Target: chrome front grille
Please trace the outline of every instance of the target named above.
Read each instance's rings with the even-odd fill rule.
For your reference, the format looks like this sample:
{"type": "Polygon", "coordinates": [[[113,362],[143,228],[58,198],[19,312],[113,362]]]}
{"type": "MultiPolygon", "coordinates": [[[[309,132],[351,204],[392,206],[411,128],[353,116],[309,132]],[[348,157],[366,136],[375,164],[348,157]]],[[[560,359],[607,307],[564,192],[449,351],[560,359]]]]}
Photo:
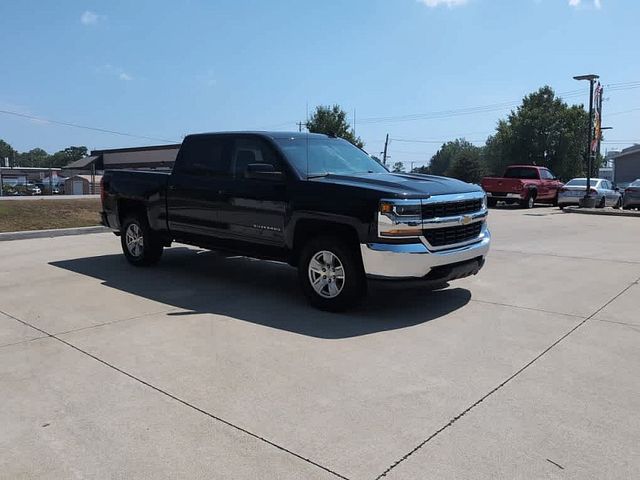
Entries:
{"type": "Polygon", "coordinates": [[[483,222],[470,223],[472,224],[440,228],[423,229],[423,234],[428,243],[434,247],[440,247],[468,242],[478,237],[482,230],[483,222]]]}
{"type": "Polygon", "coordinates": [[[442,217],[448,217],[478,212],[482,207],[482,199],[469,199],[471,200],[466,200],[450,202],[432,203],[427,203],[422,205],[422,219],[428,219],[442,217]]]}

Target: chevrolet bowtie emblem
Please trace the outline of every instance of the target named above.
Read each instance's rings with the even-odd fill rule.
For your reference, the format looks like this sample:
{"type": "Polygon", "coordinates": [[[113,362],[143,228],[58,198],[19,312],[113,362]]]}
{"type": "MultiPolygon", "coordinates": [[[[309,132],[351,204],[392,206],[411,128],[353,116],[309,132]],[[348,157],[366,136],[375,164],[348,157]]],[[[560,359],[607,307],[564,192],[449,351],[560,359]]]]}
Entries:
{"type": "Polygon", "coordinates": [[[466,215],[461,217],[460,222],[463,225],[467,225],[471,223],[472,221],[472,217],[468,215],[466,215]]]}

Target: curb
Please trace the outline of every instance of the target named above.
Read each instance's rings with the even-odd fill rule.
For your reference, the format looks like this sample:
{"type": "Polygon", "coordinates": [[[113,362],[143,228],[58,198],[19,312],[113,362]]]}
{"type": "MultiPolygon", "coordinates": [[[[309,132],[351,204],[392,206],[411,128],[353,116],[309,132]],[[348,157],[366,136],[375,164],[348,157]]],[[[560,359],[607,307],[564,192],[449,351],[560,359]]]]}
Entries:
{"type": "Polygon", "coordinates": [[[91,226],[87,227],[69,228],[61,229],[39,230],[0,233],[0,241],[5,241],[40,238],[49,238],[63,236],[67,236],[89,234],[110,232],[111,230],[103,226],[91,226]]]}
{"type": "Polygon", "coordinates": [[[577,207],[565,207],[563,210],[564,213],[574,213],[592,215],[599,215],[616,217],[633,217],[640,218],[640,212],[635,212],[622,210],[610,209],[588,209],[577,207]]]}

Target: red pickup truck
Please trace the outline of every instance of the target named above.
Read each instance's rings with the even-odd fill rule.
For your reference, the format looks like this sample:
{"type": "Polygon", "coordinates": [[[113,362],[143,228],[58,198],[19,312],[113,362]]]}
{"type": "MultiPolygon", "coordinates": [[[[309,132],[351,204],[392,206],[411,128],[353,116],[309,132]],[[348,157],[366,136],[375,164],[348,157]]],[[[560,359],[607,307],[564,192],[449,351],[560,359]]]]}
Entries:
{"type": "Polygon", "coordinates": [[[489,206],[495,206],[498,201],[504,201],[508,204],[518,203],[524,208],[532,208],[535,203],[546,203],[556,205],[559,189],[564,185],[547,168],[533,165],[513,165],[508,167],[502,177],[486,177],[482,179],[481,184],[486,193],[489,206]]]}

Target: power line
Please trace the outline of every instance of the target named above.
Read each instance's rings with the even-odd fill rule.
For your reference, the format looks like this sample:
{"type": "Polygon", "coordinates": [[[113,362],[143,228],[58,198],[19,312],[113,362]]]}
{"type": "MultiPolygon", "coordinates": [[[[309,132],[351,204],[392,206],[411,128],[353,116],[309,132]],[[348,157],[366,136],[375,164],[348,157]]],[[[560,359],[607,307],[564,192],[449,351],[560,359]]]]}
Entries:
{"type": "Polygon", "coordinates": [[[139,135],[123,132],[101,128],[88,126],[69,122],[46,119],[45,118],[7,110],[0,110],[0,113],[24,118],[47,123],[94,131],[116,135],[162,142],[165,143],[179,143],[179,140],[171,140],[162,138],[139,135]]]}

